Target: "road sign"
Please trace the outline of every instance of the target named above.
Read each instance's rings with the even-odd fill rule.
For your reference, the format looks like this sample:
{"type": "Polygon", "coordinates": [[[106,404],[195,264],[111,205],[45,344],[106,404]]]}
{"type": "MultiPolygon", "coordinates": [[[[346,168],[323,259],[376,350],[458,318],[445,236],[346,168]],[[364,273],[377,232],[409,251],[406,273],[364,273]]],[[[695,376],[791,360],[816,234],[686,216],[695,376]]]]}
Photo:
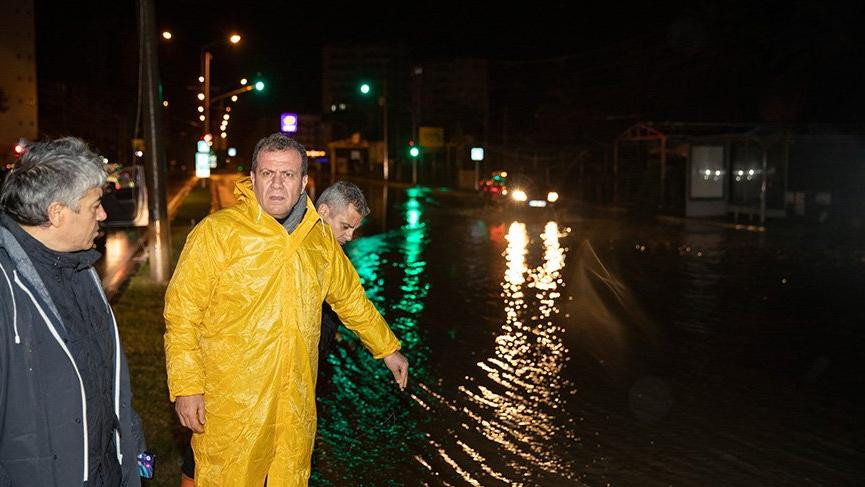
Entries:
{"type": "Polygon", "coordinates": [[[422,148],[440,148],[444,146],[444,130],[440,127],[419,127],[419,143],[422,148]]]}

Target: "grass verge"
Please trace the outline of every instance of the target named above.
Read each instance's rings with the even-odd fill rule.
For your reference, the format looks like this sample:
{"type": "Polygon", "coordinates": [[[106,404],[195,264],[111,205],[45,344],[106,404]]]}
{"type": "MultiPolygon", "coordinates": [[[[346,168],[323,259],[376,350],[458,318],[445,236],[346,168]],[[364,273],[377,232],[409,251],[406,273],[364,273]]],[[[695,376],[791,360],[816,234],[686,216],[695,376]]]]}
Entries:
{"type": "MultiPolygon", "coordinates": [[[[149,267],[145,263],[137,271],[122,290],[115,296],[113,306],[130,369],[133,395],[133,406],[141,417],[149,449],[158,456],[155,478],[148,482],[147,486],[179,486],[180,467],[183,449],[188,440],[189,433],[180,426],[168,397],[163,343],[164,323],[162,315],[166,285],[153,283],[149,278],[149,267]]],[[[171,225],[172,262],[171,266],[173,270],[187,235],[194,225],[209,213],[211,199],[209,188],[196,185],[185,199],[171,225]]]]}

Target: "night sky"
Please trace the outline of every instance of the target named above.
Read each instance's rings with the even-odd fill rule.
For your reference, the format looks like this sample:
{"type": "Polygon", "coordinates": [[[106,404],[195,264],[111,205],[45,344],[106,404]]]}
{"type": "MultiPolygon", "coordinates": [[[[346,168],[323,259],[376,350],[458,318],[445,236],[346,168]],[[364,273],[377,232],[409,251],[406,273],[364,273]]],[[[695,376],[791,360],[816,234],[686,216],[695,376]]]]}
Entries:
{"type": "MultiPolygon", "coordinates": [[[[269,83],[266,96],[245,95],[237,109],[251,116],[268,108],[311,113],[320,110],[321,46],[332,41],[401,43],[409,48],[413,59],[489,58],[492,126],[505,110],[522,114],[524,143],[557,144],[595,130],[612,120],[651,120],[858,123],[865,98],[865,53],[862,30],[865,19],[863,2],[826,2],[814,0],[783,2],[593,2],[535,2],[514,8],[450,1],[395,4],[300,2],[257,1],[239,2],[173,0],[156,2],[158,28],[174,31],[173,41],[159,45],[160,67],[166,99],[194,102],[200,46],[238,31],[245,38],[239,47],[214,47],[213,71],[215,90],[230,90],[242,76],[255,77],[258,72],[269,83]]],[[[39,80],[81,86],[89,101],[107,107],[123,107],[134,114],[137,70],[135,2],[83,1],[64,4],[37,0],[37,51],[39,80]]],[[[194,105],[176,104],[172,115],[179,126],[195,120],[194,105]]]]}

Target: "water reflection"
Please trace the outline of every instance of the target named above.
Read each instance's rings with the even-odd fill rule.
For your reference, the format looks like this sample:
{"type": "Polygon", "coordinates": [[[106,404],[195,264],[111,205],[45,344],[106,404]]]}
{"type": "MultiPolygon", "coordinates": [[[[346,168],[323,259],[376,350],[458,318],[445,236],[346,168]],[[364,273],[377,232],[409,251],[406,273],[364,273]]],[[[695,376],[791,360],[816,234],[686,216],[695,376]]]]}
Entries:
{"type": "MultiPolygon", "coordinates": [[[[315,485],[353,485],[358,478],[379,478],[381,472],[405,462],[405,457],[382,454],[383,450],[403,452],[417,450],[409,445],[422,443],[416,420],[410,416],[412,409],[407,394],[396,392],[390,372],[366,353],[352,332],[340,334],[340,343],[323,371],[319,407],[319,424],[315,463],[321,467],[314,470],[311,483],[315,485]]],[[[363,237],[349,244],[346,249],[363,283],[369,297],[383,314],[402,343],[404,353],[411,358],[411,381],[421,380],[426,374],[424,366],[428,353],[422,343],[417,320],[422,314],[429,288],[425,272],[427,264],[422,255],[428,242],[428,228],[423,218],[422,192],[411,192],[402,206],[403,226],[378,235],[363,237]]]]}
{"type": "Polygon", "coordinates": [[[525,224],[513,221],[506,236],[508,244],[505,254],[507,269],[501,284],[506,321],[496,339],[495,355],[476,364],[491,382],[487,385],[478,384],[460,389],[479,411],[489,411],[495,420],[477,422],[476,429],[515,457],[507,459],[507,465],[521,476],[537,476],[537,467],[572,480],[571,464],[573,460],[562,457],[561,452],[548,447],[555,436],[571,437],[568,421],[562,421],[565,391],[570,385],[560,374],[566,363],[567,350],[562,343],[563,329],[552,320],[559,312],[557,304],[562,295],[558,290],[562,282],[560,272],[564,266],[565,249],[560,246],[559,239],[564,236],[556,222],[547,222],[541,235],[543,246],[543,262],[538,267],[530,268],[526,259],[531,241],[525,224]]]}
{"type": "Polygon", "coordinates": [[[138,231],[133,229],[129,230],[111,229],[106,232],[104,238],[97,240],[97,250],[101,252],[102,256],[95,266],[97,271],[102,279],[103,285],[110,296],[126,278],[131,270],[127,264],[135,255],[139,246],[139,238],[138,231]]]}
{"type": "Polygon", "coordinates": [[[448,429],[437,422],[428,425],[428,452],[434,456],[415,460],[443,479],[454,475],[469,485],[488,485],[492,482],[519,485],[541,485],[578,481],[573,467],[575,459],[566,452],[574,449],[577,440],[573,430],[574,420],[567,414],[565,399],[574,389],[562,373],[567,361],[567,350],[561,341],[565,330],[557,324],[566,249],[560,245],[560,239],[568,234],[554,222],[548,222],[540,236],[542,247],[540,255],[525,223],[512,222],[504,237],[508,244],[503,253],[505,265],[500,288],[505,321],[495,336],[492,355],[476,363],[476,374],[468,370],[464,383],[456,387],[456,395],[449,397],[447,385],[440,389],[421,384],[426,400],[415,396],[416,403],[434,415],[447,417],[448,429]],[[529,262],[538,256],[542,262],[533,267],[529,262]]]}

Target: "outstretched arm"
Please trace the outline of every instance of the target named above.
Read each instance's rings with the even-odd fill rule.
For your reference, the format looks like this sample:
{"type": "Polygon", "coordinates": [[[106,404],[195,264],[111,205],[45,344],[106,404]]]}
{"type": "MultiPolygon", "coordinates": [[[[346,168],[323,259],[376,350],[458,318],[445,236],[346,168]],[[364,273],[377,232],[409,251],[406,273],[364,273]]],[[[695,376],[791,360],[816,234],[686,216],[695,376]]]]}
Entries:
{"type": "Polygon", "coordinates": [[[386,365],[402,391],[406,387],[408,380],[408,360],[398,351],[401,345],[379,312],[366,296],[356,271],[348,258],[333,239],[332,266],[331,280],[326,299],[345,326],[358,335],[365,347],[377,358],[383,358],[386,365]]]}

